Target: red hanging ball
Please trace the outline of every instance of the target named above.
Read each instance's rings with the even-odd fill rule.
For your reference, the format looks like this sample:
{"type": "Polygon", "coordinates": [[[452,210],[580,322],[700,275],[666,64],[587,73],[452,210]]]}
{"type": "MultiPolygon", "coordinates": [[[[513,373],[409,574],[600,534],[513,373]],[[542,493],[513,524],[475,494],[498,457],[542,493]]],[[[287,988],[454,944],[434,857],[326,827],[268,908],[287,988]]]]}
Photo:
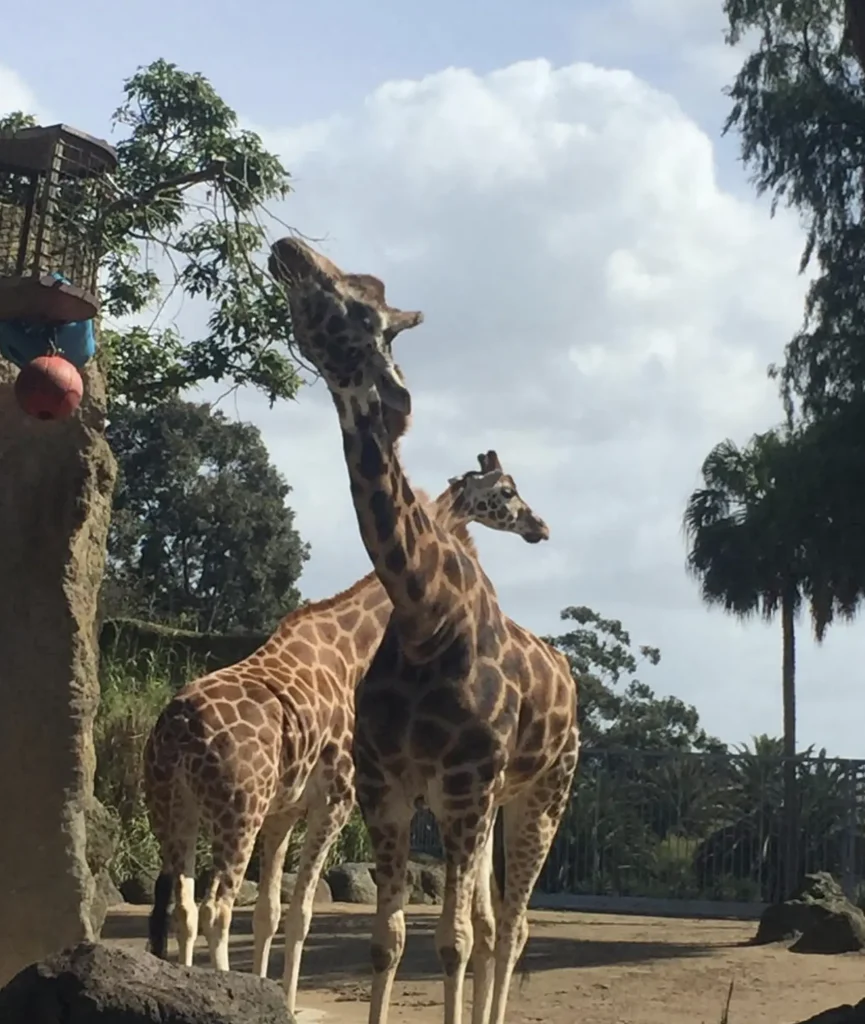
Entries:
{"type": "Polygon", "coordinates": [[[83,381],[78,371],[72,363],[58,355],[39,356],[22,368],[16,380],[14,388],[16,398],[21,409],[28,414],[42,420],[55,420],[67,418],[79,407],[83,394],[83,381]]]}

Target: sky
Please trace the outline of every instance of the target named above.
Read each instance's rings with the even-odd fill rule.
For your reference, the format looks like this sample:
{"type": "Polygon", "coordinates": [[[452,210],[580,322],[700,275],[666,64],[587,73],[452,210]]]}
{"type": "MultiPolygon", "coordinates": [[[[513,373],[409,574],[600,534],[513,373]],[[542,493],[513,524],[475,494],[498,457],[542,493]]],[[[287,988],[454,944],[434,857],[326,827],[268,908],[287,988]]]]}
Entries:
{"type": "MultiPolygon", "coordinates": [[[[803,238],[796,216],[757,199],[738,157],[738,139],[721,131],[729,104],[721,89],[731,81],[743,53],[724,46],[721,4],[676,0],[607,0],[603,3],[474,1],[294,4],[260,0],[244,22],[227,0],[155,0],[136,6],[83,0],[73,7],[51,0],[40,6],[38,63],[31,59],[33,24],[22,6],[5,13],[0,48],[0,112],[22,108],[106,137],[124,77],[159,56],[204,75],[293,172],[295,192],[268,220],[273,237],[284,232],[278,220],[322,241],[320,248],[346,270],[374,273],[386,282],[389,302],[425,312],[425,324],[400,338],[398,356],[414,395],[414,423],[402,451],[411,480],[436,495],[451,476],[474,468],[477,453],[493,447],[531,505],[551,524],[551,541],[532,547],[515,537],[474,529],[481,557],[507,614],[542,635],[565,629],[558,613],[568,605],[588,605],[624,623],[634,643],[660,646],[661,664],[641,667],[641,680],[695,704],[707,729],[732,744],[781,730],[780,625],[735,621],[701,604],[695,582],[686,575],[681,514],[710,447],[727,436],[740,443],[781,419],[777,391],[765,373],[801,321],[807,279],[796,272],[803,238]]],[[[290,483],[298,527],[313,551],[300,583],[305,598],[326,597],[369,570],[350,500],[336,417],[323,383],[272,409],[256,394],[240,392],[221,402],[223,412],[258,424],[274,461],[290,483]]],[[[825,747],[831,755],[863,758],[862,624],[834,627],[821,648],[813,644],[805,618],[799,624],[799,746],[825,747]]]]}

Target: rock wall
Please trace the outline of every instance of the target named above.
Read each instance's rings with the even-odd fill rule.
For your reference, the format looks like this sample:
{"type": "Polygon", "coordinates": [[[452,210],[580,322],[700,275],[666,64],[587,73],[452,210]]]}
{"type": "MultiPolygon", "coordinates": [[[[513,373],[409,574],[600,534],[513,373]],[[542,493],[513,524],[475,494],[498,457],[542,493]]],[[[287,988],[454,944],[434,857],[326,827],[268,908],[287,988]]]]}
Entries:
{"type": "Polygon", "coordinates": [[[43,423],[20,413],[11,390],[17,369],[0,359],[0,804],[3,824],[0,841],[0,986],[26,965],[93,936],[90,910],[95,886],[85,858],[85,813],[92,798],[94,763],[92,724],[98,700],[96,614],[116,467],[104,436],[105,385],[97,367],[91,365],[85,375],[86,397],[78,414],[63,423],[43,423]]]}

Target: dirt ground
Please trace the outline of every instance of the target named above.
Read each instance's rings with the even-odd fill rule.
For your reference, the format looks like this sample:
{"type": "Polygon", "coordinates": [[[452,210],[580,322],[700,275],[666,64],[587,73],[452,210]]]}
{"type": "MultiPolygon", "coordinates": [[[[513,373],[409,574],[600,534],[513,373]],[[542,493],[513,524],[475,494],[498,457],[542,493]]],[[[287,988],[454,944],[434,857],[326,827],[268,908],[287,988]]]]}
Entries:
{"type": "MultiPolygon", "coordinates": [[[[831,1006],[865,998],[865,955],[829,956],[795,954],[782,947],[742,947],[756,929],[749,923],[534,911],[529,942],[522,962],[529,975],[515,978],[509,1006],[510,1021],[563,1024],[719,1024],[730,983],[734,981],[729,1024],[793,1024],[831,1006]]],[[[305,953],[298,1004],[301,1024],[366,1024],[368,1005],[368,946],[371,923],[370,909],[337,904],[317,909],[305,953]]],[[[390,1024],[441,1024],[441,984],[432,936],[438,908],[409,907],[407,944],[394,992],[390,1024]]],[[[121,907],[112,913],[102,935],[106,941],[129,948],[144,947],[147,908],[121,907]]],[[[251,964],[251,911],[237,910],[232,930],[231,967],[248,971],[251,964]]],[[[281,977],[282,947],[275,940],[269,976],[281,977]]],[[[200,939],[196,963],[207,965],[206,949],[200,939]]]]}

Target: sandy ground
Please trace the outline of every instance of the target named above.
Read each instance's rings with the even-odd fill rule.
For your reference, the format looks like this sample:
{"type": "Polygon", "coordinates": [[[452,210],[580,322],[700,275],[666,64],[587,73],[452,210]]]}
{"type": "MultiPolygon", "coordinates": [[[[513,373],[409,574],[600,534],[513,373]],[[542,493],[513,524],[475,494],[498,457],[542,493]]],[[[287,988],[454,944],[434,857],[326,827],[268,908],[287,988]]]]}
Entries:
{"type": "MultiPolygon", "coordinates": [[[[719,1024],[731,979],[734,983],[729,1024],[793,1024],[828,1007],[865,998],[865,956],[854,954],[833,957],[795,954],[782,947],[742,947],[754,933],[755,925],[747,923],[550,912],[531,914],[531,935],[522,963],[529,973],[515,979],[509,1005],[509,1021],[568,1024],[719,1024]]],[[[369,908],[337,904],[317,909],[305,954],[299,998],[299,1020],[305,1024],[366,1024],[368,1004],[368,948],[371,920],[369,908]]],[[[438,908],[413,907],[409,910],[407,947],[395,988],[390,1024],[440,1024],[442,992],[432,935],[438,908]]],[[[102,935],[105,940],[129,948],[143,948],[147,908],[122,907],[113,912],[102,935]]],[[[251,912],[245,909],[236,911],[231,946],[231,968],[248,971],[251,963],[251,912]]],[[[276,939],[270,965],[270,977],[281,977],[282,948],[276,939]]],[[[206,950],[201,939],[196,962],[207,965],[206,950]]]]}

